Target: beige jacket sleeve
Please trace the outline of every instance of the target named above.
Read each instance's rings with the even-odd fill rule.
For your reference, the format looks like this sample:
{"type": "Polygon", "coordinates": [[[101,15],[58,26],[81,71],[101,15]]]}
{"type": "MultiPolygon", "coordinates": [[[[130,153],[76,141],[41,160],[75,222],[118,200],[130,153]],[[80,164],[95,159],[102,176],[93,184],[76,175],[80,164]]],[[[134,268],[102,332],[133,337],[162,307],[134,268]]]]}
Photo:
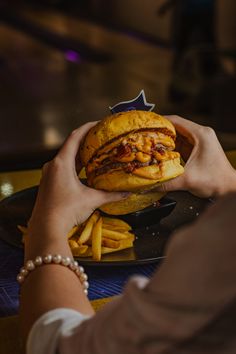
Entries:
{"type": "Polygon", "coordinates": [[[108,305],[93,318],[81,324],[69,338],[59,338],[59,353],[102,354],[138,353],[142,354],[175,353],[236,353],[235,335],[233,329],[236,323],[236,307],[234,302],[236,297],[236,230],[236,199],[234,195],[231,199],[224,200],[208,210],[203,217],[193,225],[185,228],[172,236],[167,251],[167,258],[160,267],[147,285],[140,288],[134,280],[129,281],[122,297],[108,305]]]}
{"type": "Polygon", "coordinates": [[[71,330],[69,335],[58,334],[57,349],[59,354],[131,354],[135,353],[148,354],[171,353],[175,354],[204,353],[236,353],[236,346],[234,328],[236,328],[236,284],[235,280],[236,270],[236,222],[235,218],[236,204],[234,199],[233,209],[221,207],[220,218],[217,206],[211,209],[194,225],[186,228],[173,235],[167,250],[167,258],[159,268],[149,283],[141,279],[137,280],[131,279],[125,288],[123,296],[115,300],[106,306],[92,318],[85,321],[71,330]]]}

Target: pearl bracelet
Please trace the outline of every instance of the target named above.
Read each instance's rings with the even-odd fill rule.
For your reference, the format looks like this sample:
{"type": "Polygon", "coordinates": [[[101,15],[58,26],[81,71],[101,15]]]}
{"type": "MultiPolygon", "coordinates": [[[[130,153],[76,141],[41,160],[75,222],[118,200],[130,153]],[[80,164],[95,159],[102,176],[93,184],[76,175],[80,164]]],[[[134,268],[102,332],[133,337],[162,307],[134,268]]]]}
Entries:
{"type": "Polygon", "coordinates": [[[84,292],[87,296],[88,292],[88,286],[89,288],[88,278],[87,274],[84,272],[84,268],[81,266],[79,266],[77,261],[75,261],[69,257],[63,257],[59,254],[54,255],[48,254],[48,255],[41,257],[42,256],[38,256],[33,260],[28,260],[25,264],[20,270],[20,272],[17,276],[17,280],[19,284],[23,283],[25,279],[29,274],[31,272],[38,267],[43,265],[54,264],[61,265],[67,267],[76,274],[80,281],[84,292]]]}

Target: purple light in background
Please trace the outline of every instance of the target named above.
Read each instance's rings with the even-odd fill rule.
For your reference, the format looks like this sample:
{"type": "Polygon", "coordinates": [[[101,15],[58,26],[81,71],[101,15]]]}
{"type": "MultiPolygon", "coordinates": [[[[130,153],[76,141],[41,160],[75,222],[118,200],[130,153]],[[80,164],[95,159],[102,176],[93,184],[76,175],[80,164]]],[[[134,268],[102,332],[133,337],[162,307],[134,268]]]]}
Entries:
{"type": "Polygon", "coordinates": [[[70,61],[71,62],[75,62],[79,63],[83,60],[82,59],[79,53],[72,50],[69,50],[65,51],[65,56],[66,60],[70,61]]]}

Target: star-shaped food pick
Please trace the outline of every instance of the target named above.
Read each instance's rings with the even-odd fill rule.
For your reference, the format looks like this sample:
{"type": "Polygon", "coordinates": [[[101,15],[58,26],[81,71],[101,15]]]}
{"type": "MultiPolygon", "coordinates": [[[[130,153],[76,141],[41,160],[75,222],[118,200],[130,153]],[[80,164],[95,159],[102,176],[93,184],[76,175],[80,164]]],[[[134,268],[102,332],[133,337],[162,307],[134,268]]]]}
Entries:
{"type": "Polygon", "coordinates": [[[134,110],[138,110],[151,111],[154,109],[155,105],[156,104],[149,103],[147,102],[144,90],[141,90],[141,91],[138,96],[131,100],[121,102],[117,104],[112,107],[109,107],[112,113],[113,114],[126,111],[134,110]]]}

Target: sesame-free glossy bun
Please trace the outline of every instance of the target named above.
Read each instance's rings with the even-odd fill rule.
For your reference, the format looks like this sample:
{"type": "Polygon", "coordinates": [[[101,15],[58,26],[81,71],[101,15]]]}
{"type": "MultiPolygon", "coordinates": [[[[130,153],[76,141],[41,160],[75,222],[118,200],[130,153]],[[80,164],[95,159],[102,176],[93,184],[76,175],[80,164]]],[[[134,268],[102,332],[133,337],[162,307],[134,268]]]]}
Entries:
{"type": "Polygon", "coordinates": [[[104,205],[99,209],[106,213],[112,215],[123,215],[135,212],[143,209],[151,205],[163,197],[165,193],[164,193],[153,191],[143,194],[133,193],[125,199],[117,202],[113,202],[104,205]]]}
{"type": "Polygon", "coordinates": [[[86,166],[88,162],[98,149],[113,139],[119,136],[132,131],[141,129],[146,128],[164,128],[169,130],[170,134],[174,137],[176,136],[175,128],[174,128],[173,124],[164,117],[153,112],[145,111],[132,110],[132,111],[123,112],[112,115],[105,118],[96,125],[88,132],[80,149],[80,157],[83,165],[86,166]]]}
{"type": "Polygon", "coordinates": [[[158,184],[182,174],[184,170],[180,163],[180,156],[176,151],[174,153],[176,132],[172,123],[165,118],[153,112],[141,111],[131,111],[118,113],[105,118],[91,129],[86,136],[80,148],[80,156],[82,164],[86,167],[88,181],[88,185],[96,189],[111,191],[128,191],[133,192],[127,199],[112,203],[101,206],[101,210],[112,215],[122,215],[143,209],[159,199],[164,195],[151,190],[158,184]],[[163,159],[156,164],[136,168],[131,172],[127,172],[122,167],[116,166],[100,174],[93,173],[93,169],[89,169],[95,160],[98,150],[101,156],[105,153],[109,157],[109,152],[121,143],[129,133],[136,132],[143,129],[162,129],[159,137],[160,143],[168,146],[171,151],[166,151],[166,159],[163,159]],[[150,191],[142,195],[143,191],[150,191]]]}

